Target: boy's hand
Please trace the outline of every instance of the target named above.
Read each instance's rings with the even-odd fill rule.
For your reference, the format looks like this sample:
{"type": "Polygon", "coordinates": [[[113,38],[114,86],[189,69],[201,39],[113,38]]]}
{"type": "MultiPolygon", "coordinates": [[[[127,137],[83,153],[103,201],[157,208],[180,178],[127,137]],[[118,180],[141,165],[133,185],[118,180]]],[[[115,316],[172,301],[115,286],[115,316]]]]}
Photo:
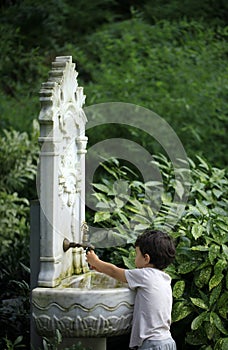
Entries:
{"type": "Polygon", "coordinates": [[[91,251],[87,251],[86,257],[88,262],[92,269],[94,269],[99,272],[103,273],[118,280],[122,282],[127,282],[125,275],[125,270],[114,265],[110,263],[100,260],[93,250],[89,250],[91,251]]]}
{"type": "Polygon", "coordinates": [[[97,255],[95,254],[94,250],[88,250],[86,254],[87,261],[89,265],[90,265],[92,269],[94,269],[98,271],[96,268],[96,262],[100,260],[99,259],[97,255]]]}

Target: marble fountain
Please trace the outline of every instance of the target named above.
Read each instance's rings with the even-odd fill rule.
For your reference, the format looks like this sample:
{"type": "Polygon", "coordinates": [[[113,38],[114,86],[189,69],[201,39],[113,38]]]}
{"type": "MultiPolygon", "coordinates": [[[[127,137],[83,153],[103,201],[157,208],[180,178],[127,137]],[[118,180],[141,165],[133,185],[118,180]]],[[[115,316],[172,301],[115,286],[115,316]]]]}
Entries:
{"type": "Polygon", "coordinates": [[[85,98],[82,87],[78,87],[77,72],[71,56],[56,57],[49,74],[48,81],[42,84],[40,92],[41,111],[39,115],[40,131],[39,141],[41,146],[38,179],[37,183],[39,198],[38,204],[31,211],[31,247],[32,267],[31,318],[31,345],[34,349],[38,349],[38,339],[44,337],[50,339],[55,335],[57,329],[61,332],[63,342],[59,349],[66,345],[76,344],[80,340],[85,346],[89,345],[92,350],[106,350],[106,337],[130,333],[134,301],[134,293],[125,285],[107,276],[89,269],[85,256],[85,249],[89,244],[89,236],[88,227],[85,221],[85,159],[87,140],[85,133],[85,127],[87,119],[83,109],[85,98]]]}

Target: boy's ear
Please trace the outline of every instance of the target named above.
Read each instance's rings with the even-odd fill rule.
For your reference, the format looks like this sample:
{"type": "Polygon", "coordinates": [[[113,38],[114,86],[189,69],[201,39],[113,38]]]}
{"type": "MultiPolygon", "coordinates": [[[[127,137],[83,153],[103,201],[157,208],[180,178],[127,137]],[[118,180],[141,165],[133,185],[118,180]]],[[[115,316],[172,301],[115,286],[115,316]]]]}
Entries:
{"type": "Polygon", "coordinates": [[[150,258],[149,254],[146,253],[144,256],[145,261],[148,265],[150,262],[150,258]]]}

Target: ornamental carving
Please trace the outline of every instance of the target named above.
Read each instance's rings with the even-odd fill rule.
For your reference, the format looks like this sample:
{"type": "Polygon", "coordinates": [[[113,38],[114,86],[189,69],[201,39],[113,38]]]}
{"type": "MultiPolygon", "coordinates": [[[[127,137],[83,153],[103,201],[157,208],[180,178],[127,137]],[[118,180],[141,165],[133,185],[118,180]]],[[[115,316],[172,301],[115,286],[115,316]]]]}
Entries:
{"type": "Polygon", "coordinates": [[[65,316],[63,317],[58,317],[55,315],[51,317],[47,315],[40,315],[38,316],[33,313],[33,317],[38,332],[43,335],[50,336],[55,334],[55,330],[59,329],[61,333],[64,337],[90,337],[103,336],[108,335],[108,336],[124,334],[128,333],[130,331],[132,320],[132,313],[130,310],[128,315],[118,316],[111,316],[105,317],[101,314],[96,317],[94,316],[88,316],[82,317],[78,315],[74,317],[65,316]]]}

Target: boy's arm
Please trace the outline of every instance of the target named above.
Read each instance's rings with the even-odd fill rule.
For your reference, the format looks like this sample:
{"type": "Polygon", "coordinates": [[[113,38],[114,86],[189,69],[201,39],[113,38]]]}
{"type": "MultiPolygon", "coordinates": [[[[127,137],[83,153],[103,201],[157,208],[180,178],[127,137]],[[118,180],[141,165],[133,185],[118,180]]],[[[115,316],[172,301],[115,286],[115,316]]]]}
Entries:
{"type": "Polygon", "coordinates": [[[98,271],[108,275],[122,282],[127,282],[125,275],[125,269],[120,268],[110,263],[105,262],[99,259],[97,255],[95,254],[93,250],[92,250],[88,252],[87,253],[87,262],[94,268],[98,271]]]}

